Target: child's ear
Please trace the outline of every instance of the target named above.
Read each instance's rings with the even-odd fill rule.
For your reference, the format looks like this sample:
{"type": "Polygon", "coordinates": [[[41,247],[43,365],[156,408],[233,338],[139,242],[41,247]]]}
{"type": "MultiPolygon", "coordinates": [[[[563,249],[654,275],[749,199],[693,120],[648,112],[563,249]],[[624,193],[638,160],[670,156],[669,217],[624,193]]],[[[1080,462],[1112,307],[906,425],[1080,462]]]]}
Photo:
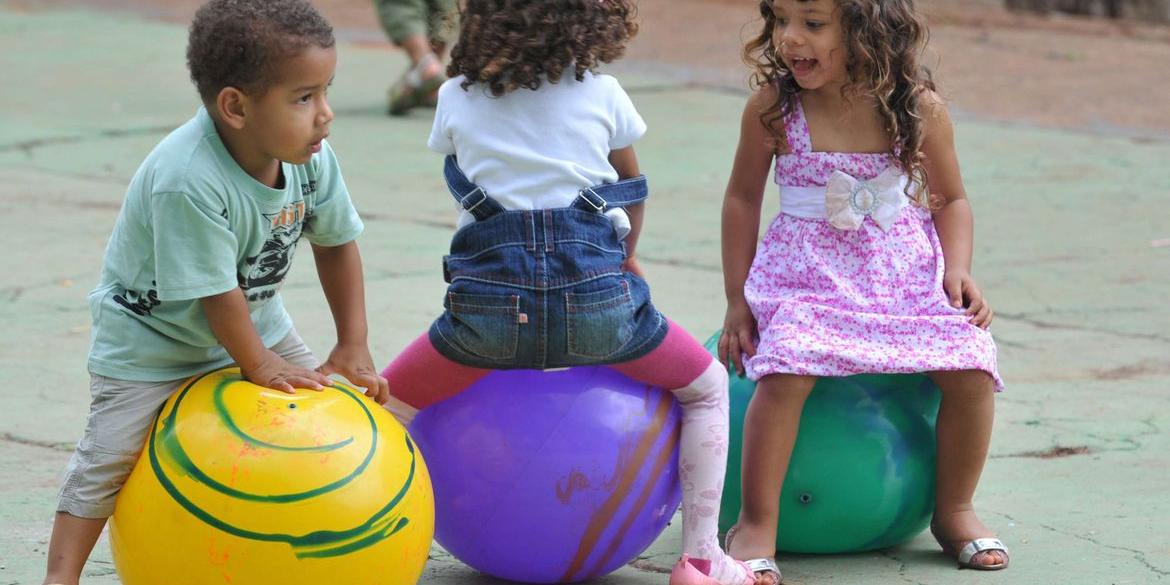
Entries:
{"type": "Polygon", "coordinates": [[[221,121],[234,129],[239,130],[244,127],[246,115],[248,108],[248,97],[240,90],[231,86],[222,88],[217,96],[215,104],[221,121]]]}

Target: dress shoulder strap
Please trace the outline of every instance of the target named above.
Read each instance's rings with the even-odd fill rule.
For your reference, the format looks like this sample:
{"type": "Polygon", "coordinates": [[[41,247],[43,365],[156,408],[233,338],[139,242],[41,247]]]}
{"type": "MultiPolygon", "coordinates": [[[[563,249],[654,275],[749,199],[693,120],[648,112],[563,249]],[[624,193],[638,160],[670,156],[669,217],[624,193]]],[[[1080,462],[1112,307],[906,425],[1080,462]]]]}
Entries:
{"type": "Polygon", "coordinates": [[[798,94],[792,98],[793,102],[791,112],[784,119],[785,134],[790,154],[809,153],[812,149],[810,135],[802,104],[798,94]]]}

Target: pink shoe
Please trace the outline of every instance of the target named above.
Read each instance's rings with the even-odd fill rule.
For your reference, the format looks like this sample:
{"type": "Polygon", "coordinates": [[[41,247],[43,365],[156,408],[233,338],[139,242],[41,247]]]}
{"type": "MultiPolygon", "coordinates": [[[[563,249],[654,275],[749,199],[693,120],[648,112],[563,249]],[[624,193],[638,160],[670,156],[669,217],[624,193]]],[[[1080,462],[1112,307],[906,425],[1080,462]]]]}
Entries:
{"type": "Polygon", "coordinates": [[[691,559],[687,554],[683,554],[671,572],[669,581],[669,585],[721,585],[717,580],[709,576],[710,566],[710,561],[703,559],[691,559]]]}
{"type": "MultiPolygon", "coordinates": [[[[711,565],[711,561],[704,559],[692,559],[684,553],[670,574],[669,585],[722,585],[719,581],[709,576],[711,565]]],[[[756,581],[752,572],[745,567],[748,573],[753,576],[749,578],[748,585],[753,585],[756,581]]]]}

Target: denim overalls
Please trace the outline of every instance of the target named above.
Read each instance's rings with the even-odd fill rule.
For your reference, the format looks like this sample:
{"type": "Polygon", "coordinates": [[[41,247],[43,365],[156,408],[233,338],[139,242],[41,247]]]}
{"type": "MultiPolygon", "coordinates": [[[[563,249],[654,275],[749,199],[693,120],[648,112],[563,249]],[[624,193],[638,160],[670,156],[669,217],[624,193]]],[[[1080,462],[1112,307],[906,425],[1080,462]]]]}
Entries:
{"type": "Polygon", "coordinates": [[[643,356],[659,345],[669,329],[666,320],[652,305],[647,284],[637,276],[620,269],[627,254],[604,210],[639,203],[648,196],[645,176],[583,189],[570,207],[527,211],[508,211],[465,177],[453,156],[447,156],[444,172],[450,192],[477,221],[455,232],[449,253],[443,260],[444,278],[449,284],[443,314],[431,326],[428,336],[435,349],[450,360],[469,366],[496,369],[530,368],[537,369],[624,362],[643,356]]]}

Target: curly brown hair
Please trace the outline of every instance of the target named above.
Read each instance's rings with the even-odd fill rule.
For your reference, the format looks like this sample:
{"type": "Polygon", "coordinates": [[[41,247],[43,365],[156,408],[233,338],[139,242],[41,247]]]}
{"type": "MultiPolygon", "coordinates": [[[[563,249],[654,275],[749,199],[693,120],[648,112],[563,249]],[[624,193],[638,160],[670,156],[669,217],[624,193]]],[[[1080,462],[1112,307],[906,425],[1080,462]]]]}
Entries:
{"type": "MultiPolygon", "coordinates": [[[[936,90],[930,70],[919,62],[930,36],[925,21],[916,11],[912,0],[834,0],[840,17],[848,51],[846,66],[848,80],[842,88],[842,96],[872,98],[876,103],[891,139],[891,151],[900,169],[912,178],[907,194],[913,189],[920,194],[915,198],[925,205],[927,174],[921,149],[924,133],[920,109],[924,106],[923,95],[936,90]]],[[[793,75],[778,57],[772,34],[777,21],[770,0],[759,0],[759,10],[764,22],[761,33],[747,43],[744,50],[744,59],[753,70],[751,88],[776,87],[779,99],[761,114],[760,119],[772,135],[772,145],[778,153],[788,148],[781,120],[792,112],[801,89],[793,75]]]]}
{"type": "Polygon", "coordinates": [[[187,63],[192,79],[204,103],[212,103],[223,88],[234,87],[250,94],[261,94],[278,81],[279,67],[284,61],[310,46],[330,48],[335,45],[332,27],[307,0],[210,0],[197,11],[190,26],[187,53],[187,63]]]}
{"type": "Polygon", "coordinates": [[[612,62],[622,56],[627,42],[637,33],[636,8],[631,0],[465,0],[460,12],[461,28],[447,72],[450,77],[465,75],[464,90],[475,84],[483,84],[496,97],[520,88],[535,90],[544,82],[557,83],[569,69],[576,80],[581,81],[587,71],[594,71],[599,64],[612,62]]]}

